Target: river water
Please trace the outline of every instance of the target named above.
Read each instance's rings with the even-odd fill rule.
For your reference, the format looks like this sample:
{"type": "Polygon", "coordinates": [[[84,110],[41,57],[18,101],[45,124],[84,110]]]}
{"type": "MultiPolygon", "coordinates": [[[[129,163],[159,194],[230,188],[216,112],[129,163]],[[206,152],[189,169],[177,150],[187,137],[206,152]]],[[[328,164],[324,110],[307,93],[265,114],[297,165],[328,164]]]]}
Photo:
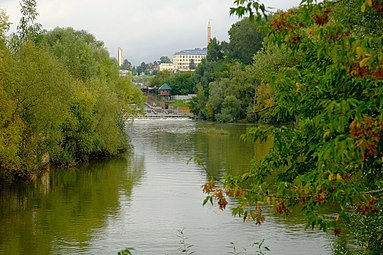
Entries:
{"type": "Polygon", "coordinates": [[[332,235],[317,231],[304,229],[304,219],[298,214],[285,218],[266,212],[266,222],[260,226],[231,216],[230,210],[221,211],[217,207],[209,205],[202,206],[204,196],[200,186],[212,178],[220,178],[226,174],[239,174],[245,170],[254,156],[261,157],[266,153],[270,145],[266,143],[253,145],[239,140],[239,135],[245,131],[246,125],[224,125],[188,120],[172,120],[137,120],[127,127],[133,148],[129,155],[116,159],[91,163],[74,169],[53,169],[33,183],[0,188],[0,254],[116,254],[121,250],[131,246],[135,249],[133,254],[183,254],[184,243],[195,254],[234,254],[234,248],[241,254],[256,254],[260,249],[251,245],[255,242],[264,240],[263,246],[267,246],[271,251],[262,250],[268,255],[316,255],[331,254],[333,239],[332,235]],[[203,167],[194,163],[195,156],[204,162],[203,167]]]}

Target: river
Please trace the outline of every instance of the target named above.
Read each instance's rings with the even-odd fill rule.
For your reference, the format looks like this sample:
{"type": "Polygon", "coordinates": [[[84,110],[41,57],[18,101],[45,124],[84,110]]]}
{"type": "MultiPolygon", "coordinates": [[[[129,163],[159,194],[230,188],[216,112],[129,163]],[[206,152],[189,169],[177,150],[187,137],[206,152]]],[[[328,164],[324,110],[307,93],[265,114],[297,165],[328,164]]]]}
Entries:
{"type": "Polygon", "coordinates": [[[170,120],[137,120],[127,127],[132,146],[132,152],[128,155],[117,159],[94,162],[72,169],[53,169],[32,183],[0,187],[0,254],[116,254],[121,250],[128,247],[134,247],[133,254],[182,254],[183,242],[196,254],[234,254],[234,248],[242,254],[256,254],[258,247],[251,246],[255,242],[263,240],[270,251],[263,250],[266,255],[324,255],[332,253],[333,236],[320,231],[304,229],[304,219],[298,214],[287,218],[266,212],[266,222],[259,226],[252,222],[244,222],[240,219],[231,217],[230,207],[223,211],[214,206],[208,205],[202,206],[204,196],[200,186],[212,178],[220,178],[226,174],[239,174],[245,170],[254,156],[261,157],[266,153],[270,145],[266,143],[250,144],[240,140],[239,135],[245,131],[246,125],[224,125],[181,119],[170,120]],[[192,159],[197,157],[204,162],[203,166],[197,165],[192,159]]]}

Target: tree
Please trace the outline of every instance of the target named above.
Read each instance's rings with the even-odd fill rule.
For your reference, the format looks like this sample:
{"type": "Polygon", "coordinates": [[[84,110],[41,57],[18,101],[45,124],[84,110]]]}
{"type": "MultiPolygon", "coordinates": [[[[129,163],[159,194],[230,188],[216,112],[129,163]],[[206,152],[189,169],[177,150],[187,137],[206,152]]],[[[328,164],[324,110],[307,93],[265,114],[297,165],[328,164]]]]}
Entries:
{"type": "Polygon", "coordinates": [[[191,110],[197,117],[205,119],[207,116],[206,108],[207,98],[203,87],[201,84],[197,84],[197,94],[196,96],[192,98],[191,110]]]}
{"type": "Polygon", "coordinates": [[[250,21],[249,18],[244,18],[244,19],[232,25],[231,30],[230,28],[229,33],[230,41],[228,47],[228,55],[232,58],[240,61],[245,64],[249,64],[252,62],[254,54],[258,52],[262,47],[262,45],[265,35],[264,33],[260,32],[258,27],[256,23],[250,21]]]}
{"type": "MultiPolygon", "coordinates": [[[[243,57],[252,58],[254,53],[260,48],[261,39],[258,38],[257,47],[253,47],[253,42],[248,43],[248,37],[252,37],[247,34],[247,36],[238,36],[250,27],[254,29],[248,33],[260,35],[255,26],[245,26],[238,22],[237,27],[233,27],[233,42],[228,43],[224,42],[220,42],[213,38],[208,47],[208,52],[207,56],[195,70],[194,78],[194,82],[203,86],[207,98],[212,97],[215,103],[218,97],[223,101],[226,96],[233,95],[241,101],[241,110],[237,117],[233,118],[224,118],[224,121],[235,121],[246,118],[246,115],[250,116],[253,109],[253,101],[255,89],[255,79],[253,75],[246,71],[244,67],[236,63],[243,57]],[[222,80],[226,80],[222,83],[229,83],[228,90],[222,97],[221,93],[214,95],[218,90],[214,89],[210,89],[210,86],[214,86],[222,80]],[[254,52],[246,51],[252,48],[254,52]],[[234,52],[239,56],[235,56],[234,52]],[[238,55],[241,52],[241,56],[238,55]]],[[[197,107],[192,107],[192,112],[196,114],[198,113],[193,111],[194,108],[199,113],[204,113],[206,118],[216,121],[215,114],[221,114],[221,109],[215,104],[208,101],[205,106],[207,111],[200,111],[201,105],[197,107]]],[[[250,23],[246,19],[243,24],[250,23]]],[[[249,117],[248,120],[253,120],[254,118],[249,117]]],[[[223,122],[223,117],[219,119],[223,122]]]]}
{"type": "Polygon", "coordinates": [[[57,29],[42,35],[37,43],[28,39],[21,44],[16,52],[9,51],[4,44],[0,44],[1,57],[0,62],[0,131],[0,176],[7,179],[20,178],[25,178],[50,163],[65,165],[72,165],[92,158],[110,156],[120,153],[128,148],[125,127],[126,120],[139,112],[144,103],[141,91],[131,83],[130,79],[119,77],[118,66],[109,56],[102,43],[96,40],[94,36],[83,31],[75,31],[71,29],[57,29]]]}
{"type": "Polygon", "coordinates": [[[104,46],[103,42],[98,41],[94,36],[84,31],[76,31],[71,28],[57,28],[43,36],[42,45],[49,48],[55,55],[68,69],[76,84],[71,97],[68,101],[70,111],[65,115],[66,119],[62,126],[63,134],[60,151],[54,155],[54,159],[57,164],[71,164],[88,160],[95,157],[114,155],[127,149],[127,141],[124,129],[124,124],[126,120],[138,112],[143,105],[143,98],[139,89],[133,86],[130,79],[119,77],[118,73],[119,67],[110,57],[104,46]]]}
{"type": "MultiPolygon", "coordinates": [[[[207,98],[205,116],[208,120],[216,120],[222,122],[235,122],[241,119],[245,119],[248,109],[252,107],[255,90],[255,77],[251,73],[249,68],[242,64],[238,63],[225,63],[225,64],[213,62],[216,65],[212,66],[217,69],[209,78],[212,80],[208,85],[205,93],[207,98]],[[222,118],[222,104],[226,97],[233,96],[240,101],[240,110],[236,111],[235,116],[233,116],[227,112],[224,114],[225,118],[222,118]],[[224,70],[220,72],[218,68],[222,68],[224,70]]],[[[201,67],[205,67],[212,65],[209,61],[206,65],[204,63],[201,67]]],[[[204,71],[204,76],[210,75],[208,71],[204,71]]]]}
{"type": "Polygon", "coordinates": [[[9,28],[8,17],[5,12],[1,9],[0,10],[0,42],[3,43],[4,43],[6,38],[5,33],[9,28]]]}
{"type": "Polygon", "coordinates": [[[21,12],[21,16],[19,24],[17,27],[17,34],[13,34],[11,42],[11,46],[14,51],[18,50],[23,42],[30,40],[36,42],[39,40],[44,31],[41,24],[37,22],[37,16],[39,15],[37,11],[36,0],[20,0],[21,12]]]}
{"type": "Polygon", "coordinates": [[[235,122],[239,119],[241,112],[241,101],[234,96],[233,95],[229,95],[227,96],[226,96],[224,100],[223,100],[221,113],[220,113],[216,115],[216,119],[220,122],[235,122]]]}
{"type": "Polygon", "coordinates": [[[195,92],[195,86],[193,82],[193,74],[192,70],[187,72],[180,72],[176,73],[170,77],[169,82],[169,83],[172,87],[172,92],[173,94],[184,95],[191,94],[195,92]]]}
{"type": "Polygon", "coordinates": [[[195,87],[193,81],[193,73],[189,71],[190,72],[184,72],[174,73],[170,71],[166,70],[164,71],[160,71],[154,76],[150,78],[149,82],[149,86],[152,87],[159,87],[163,85],[165,83],[170,84],[172,88],[172,94],[186,95],[189,94],[194,93],[195,89],[195,87]]]}
{"type": "Polygon", "coordinates": [[[168,83],[169,85],[169,80],[172,75],[172,72],[168,70],[163,70],[165,71],[160,71],[154,76],[150,78],[148,86],[151,87],[159,87],[163,85],[161,84],[168,83]]]}
{"type": "MultiPolygon", "coordinates": [[[[273,110],[277,105],[274,98],[276,94],[275,90],[271,84],[272,84],[277,73],[284,72],[288,69],[293,68],[301,59],[300,54],[297,52],[293,54],[287,47],[279,47],[267,42],[264,43],[264,49],[255,55],[253,63],[249,68],[249,72],[253,75],[256,80],[256,91],[254,97],[254,104],[250,110],[249,108],[249,115],[256,114],[256,118],[260,121],[271,123],[275,123],[277,121],[273,116],[273,110]]],[[[280,118],[278,122],[287,122],[291,121],[291,118],[280,118]]]]}
{"type": "MultiPolygon", "coordinates": [[[[238,205],[233,210],[233,214],[248,219],[253,219],[260,225],[265,219],[261,209],[266,204],[272,204],[276,213],[288,215],[295,206],[299,206],[305,212],[308,226],[317,227],[326,231],[330,228],[339,236],[351,222],[357,226],[348,231],[357,241],[365,253],[380,254],[383,246],[381,235],[381,228],[369,228],[365,231],[366,226],[382,226],[383,192],[383,132],[383,70],[381,65],[383,61],[381,33],[369,27],[370,22],[380,24],[383,20],[383,3],[372,1],[350,1],[340,0],[315,4],[311,1],[302,1],[300,8],[279,12],[272,16],[268,24],[270,40],[282,48],[286,47],[293,54],[299,55],[300,60],[288,68],[279,69],[269,82],[275,92],[273,99],[276,103],[272,113],[277,120],[286,119],[295,119],[294,126],[259,126],[248,130],[243,139],[250,141],[273,139],[273,147],[264,159],[254,161],[252,168],[240,176],[226,176],[223,182],[223,188],[217,187],[215,180],[204,185],[204,191],[209,194],[205,201],[216,199],[220,208],[225,208],[227,203],[226,196],[232,196],[238,199],[238,205]],[[321,213],[324,207],[337,205],[337,214],[333,217],[329,217],[321,213]],[[340,15],[350,8],[361,19],[349,21],[348,16],[340,15]],[[358,223],[350,221],[351,217],[365,219],[358,223]]],[[[235,1],[239,6],[230,11],[239,15],[250,14],[251,19],[265,11],[264,5],[252,0],[235,1]]]]}
{"type": "MultiPolygon", "coordinates": [[[[216,115],[221,113],[223,101],[224,101],[226,95],[226,91],[228,90],[230,80],[228,79],[220,79],[209,84],[209,96],[206,104],[207,112],[206,110],[207,115],[207,119],[212,120],[216,120],[216,115]]],[[[222,121],[225,122],[229,122],[227,121],[222,121]]]]}
{"type": "Polygon", "coordinates": [[[49,51],[37,48],[31,41],[26,41],[14,56],[7,52],[3,60],[5,65],[0,66],[1,80],[1,108],[5,110],[1,112],[3,122],[0,128],[2,153],[0,160],[1,177],[24,177],[38,169],[50,153],[59,150],[58,145],[61,138],[60,126],[64,120],[68,107],[66,103],[69,99],[71,88],[71,81],[68,73],[49,51]]]}
{"type": "Polygon", "coordinates": [[[223,60],[224,54],[224,50],[222,44],[215,38],[213,38],[210,42],[208,46],[208,51],[207,58],[206,56],[207,61],[216,61],[223,60]]]}
{"type": "Polygon", "coordinates": [[[142,75],[141,74],[146,72],[147,71],[149,66],[144,62],[143,62],[136,68],[138,75],[142,75]]]}
{"type": "Polygon", "coordinates": [[[132,66],[131,62],[130,62],[126,59],[125,58],[120,68],[122,70],[132,70],[132,66]]]}
{"type": "Polygon", "coordinates": [[[172,63],[172,62],[169,57],[165,56],[161,56],[160,59],[160,63],[172,63]]]}
{"type": "Polygon", "coordinates": [[[107,79],[108,77],[116,74],[116,70],[114,62],[109,58],[109,54],[104,47],[104,43],[98,40],[91,34],[83,30],[77,31],[72,28],[56,28],[44,35],[41,41],[41,45],[49,48],[52,52],[69,70],[72,76],[83,81],[88,81],[96,77],[101,78],[101,77],[107,79]]]}
{"type": "Polygon", "coordinates": [[[196,69],[196,65],[193,58],[192,60],[191,58],[189,65],[189,69],[191,70],[195,70],[196,69]]]}

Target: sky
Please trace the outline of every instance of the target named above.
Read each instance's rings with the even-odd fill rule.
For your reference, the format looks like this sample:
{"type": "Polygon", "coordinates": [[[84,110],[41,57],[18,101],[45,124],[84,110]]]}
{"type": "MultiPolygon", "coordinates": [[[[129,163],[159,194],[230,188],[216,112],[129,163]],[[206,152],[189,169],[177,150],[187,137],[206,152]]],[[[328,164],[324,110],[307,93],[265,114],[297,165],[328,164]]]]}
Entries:
{"type": "MultiPolygon", "coordinates": [[[[103,41],[112,58],[116,57],[119,46],[123,51],[123,59],[127,59],[136,66],[143,62],[147,63],[159,60],[162,55],[171,58],[174,53],[181,50],[207,47],[207,26],[210,19],[212,30],[212,36],[221,41],[229,41],[228,32],[232,25],[240,19],[229,14],[230,7],[234,7],[234,0],[36,0],[38,16],[37,21],[48,31],[58,27],[71,27],[77,30],[85,30],[95,36],[97,40],[103,41]]],[[[0,0],[0,9],[4,9],[9,17],[9,21],[12,23],[10,32],[14,32],[21,16],[19,0],[0,0]]],[[[265,4],[276,9],[287,9],[298,5],[301,0],[263,0],[265,4]]]]}

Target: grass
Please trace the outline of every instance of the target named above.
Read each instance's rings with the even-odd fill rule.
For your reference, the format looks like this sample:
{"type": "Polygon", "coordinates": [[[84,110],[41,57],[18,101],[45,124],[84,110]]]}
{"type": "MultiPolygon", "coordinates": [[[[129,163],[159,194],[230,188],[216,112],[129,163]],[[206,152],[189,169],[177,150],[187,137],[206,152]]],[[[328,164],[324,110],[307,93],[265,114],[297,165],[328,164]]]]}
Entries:
{"type": "Polygon", "coordinates": [[[190,107],[190,102],[187,102],[183,100],[174,100],[176,101],[172,104],[175,106],[180,107],[190,107]]]}
{"type": "Polygon", "coordinates": [[[218,128],[210,127],[212,128],[208,128],[205,132],[210,135],[228,135],[230,134],[229,131],[221,129],[216,129],[218,128]]]}

